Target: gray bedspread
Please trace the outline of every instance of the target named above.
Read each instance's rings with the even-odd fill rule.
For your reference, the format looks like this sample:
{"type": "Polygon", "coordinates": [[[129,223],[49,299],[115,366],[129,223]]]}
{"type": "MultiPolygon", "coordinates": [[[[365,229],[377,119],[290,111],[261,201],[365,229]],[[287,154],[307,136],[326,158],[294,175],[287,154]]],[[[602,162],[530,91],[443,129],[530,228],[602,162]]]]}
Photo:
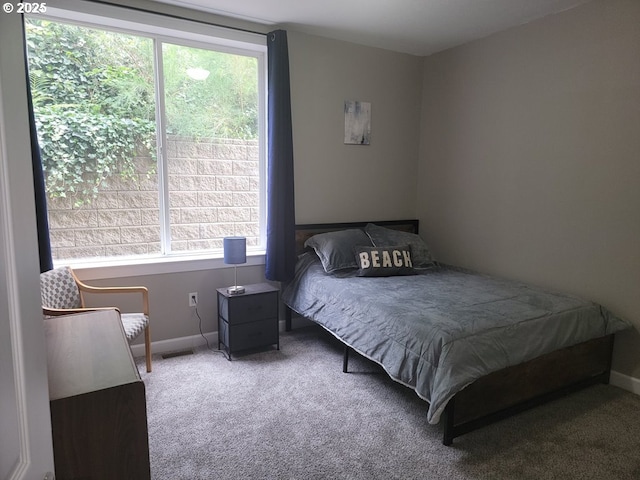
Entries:
{"type": "Polygon", "coordinates": [[[302,255],[298,263],[295,278],[283,292],[283,300],[293,310],[319,324],[362,355],[380,364],[393,379],[414,389],[418,395],[429,403],[427,418],[430,423],[437,423],[449,399],[476,379],[505,367],[515,365],[555,350],[628,328],[629,324],[613,315],[601,306],[570,295],[548,292],[520,283],[443,267],[412,276],[376,277],[338,277],[326,274],[316,256],[312,253],[302,255]]]}

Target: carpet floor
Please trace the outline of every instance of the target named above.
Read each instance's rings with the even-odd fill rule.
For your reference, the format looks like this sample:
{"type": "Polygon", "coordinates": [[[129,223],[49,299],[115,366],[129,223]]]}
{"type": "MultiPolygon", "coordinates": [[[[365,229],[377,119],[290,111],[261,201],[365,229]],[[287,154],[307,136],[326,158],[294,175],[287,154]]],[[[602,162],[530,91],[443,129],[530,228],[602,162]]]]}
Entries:
{"type": "Polygon", "coordinates": [[[455,439],[452,447],[442,446],[442,426],[426,423],[426,403],[411,390],[391,380],[377,365],[353,355],[349,374],[342,373],[342,346],[321,328],[312,326],[281,334],[281,347],[235,357],[231,363],[218,352],[201,347],[189,355],[166,358],[154,355],[154,372],[146,374],[142,359],[136,359],[146,387],[152,480],[247,479],[587,479],[640,479],[640,396],[604,384],[592,387],[455,439]]]}

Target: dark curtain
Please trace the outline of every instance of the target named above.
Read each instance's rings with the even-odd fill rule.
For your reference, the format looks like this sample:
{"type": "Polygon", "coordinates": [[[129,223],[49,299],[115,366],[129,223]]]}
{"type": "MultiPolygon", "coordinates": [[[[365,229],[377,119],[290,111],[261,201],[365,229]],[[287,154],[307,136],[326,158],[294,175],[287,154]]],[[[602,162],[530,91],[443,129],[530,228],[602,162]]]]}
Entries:
{"type": "Polygon", "coordinates": [[[294,178],[291,109],[288,47],[286,31],[278,30],[269,33],[267,37],[268,53],[268,139],[267,232],[266,263],[266,279],[285,282],[293,277],[296,259],[295,248],[294,178]]]}
{"type": "Polygon", "coordinates": [[[38,242],[39,248],[40,271],[43,272],[53,269],[53,264],[50,242],[44,174],[42,165],[40,148],[38,142],[28,71],[28,62],[26,40],[24,33],[24,22],[23,25],[23,36],[26,81],[29,121],[31,144],[31,150],[36,213],[38,242]]]}

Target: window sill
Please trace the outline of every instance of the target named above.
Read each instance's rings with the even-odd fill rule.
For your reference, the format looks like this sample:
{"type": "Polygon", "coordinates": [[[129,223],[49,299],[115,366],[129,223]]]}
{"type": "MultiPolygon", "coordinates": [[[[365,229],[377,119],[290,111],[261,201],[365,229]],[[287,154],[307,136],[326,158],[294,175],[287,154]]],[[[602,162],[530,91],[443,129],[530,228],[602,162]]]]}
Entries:
{"type": "MultiPolygon", "coordinates": [[[[197,255],[166,257],[157,257],[142,259],[116,259],[100,262],[80,262],[76,264],[68,263],[81,280],[90,280],[118,278],[136,276],[153,275],[194,271],[227,268],[233,267],[224,263],[222,252],[213,255],[197,255]]],[[[247,251],[247,262],[239,266],[265,265],[265,251],[261,250],[247,251]]],[[[62,262],[53,266],[62,266],[62,262]]]]}

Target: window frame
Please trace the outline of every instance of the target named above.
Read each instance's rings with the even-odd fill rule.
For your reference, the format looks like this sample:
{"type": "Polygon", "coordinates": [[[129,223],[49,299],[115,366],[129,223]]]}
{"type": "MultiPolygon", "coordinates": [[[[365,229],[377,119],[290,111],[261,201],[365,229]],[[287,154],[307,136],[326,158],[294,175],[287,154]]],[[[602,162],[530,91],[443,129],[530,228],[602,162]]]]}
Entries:
{"type": "MultiPolygon", "coordinates": [[[[258,134],[260,217],[260,245],[255,247],[247,246],[247,265],[263,265],[265,261],[267,210],[266,206],[267,196],[267,56],[266,35],[197,22],[118,6],[65,0],[48,2],[46,14],[28,15],[32,18],[71,23],[81,26],[149,38],[154,41],[154,52],[161,50],[163,43],[168,43],[254,57],[258,62],[259,115],[258,134]]],[[[156,88],[156,121],[158,125],[157,142],[157,151],[159,178],[158,187],[162,251],[155,255],[94,258],[54,261],[55,267],[61,264],[70,265],[76,270],[97,279],[224,268],[222,249],[188,252],[170,252],[170,239],[168,183],[162,172],[166,172],[167,164],[166,133],[164,129],[164,112],[160,106],[164,103],[162,88],[156,88]]],[[[163,75],[162,62],[155,59],[155,82],[163,75]]]]}

